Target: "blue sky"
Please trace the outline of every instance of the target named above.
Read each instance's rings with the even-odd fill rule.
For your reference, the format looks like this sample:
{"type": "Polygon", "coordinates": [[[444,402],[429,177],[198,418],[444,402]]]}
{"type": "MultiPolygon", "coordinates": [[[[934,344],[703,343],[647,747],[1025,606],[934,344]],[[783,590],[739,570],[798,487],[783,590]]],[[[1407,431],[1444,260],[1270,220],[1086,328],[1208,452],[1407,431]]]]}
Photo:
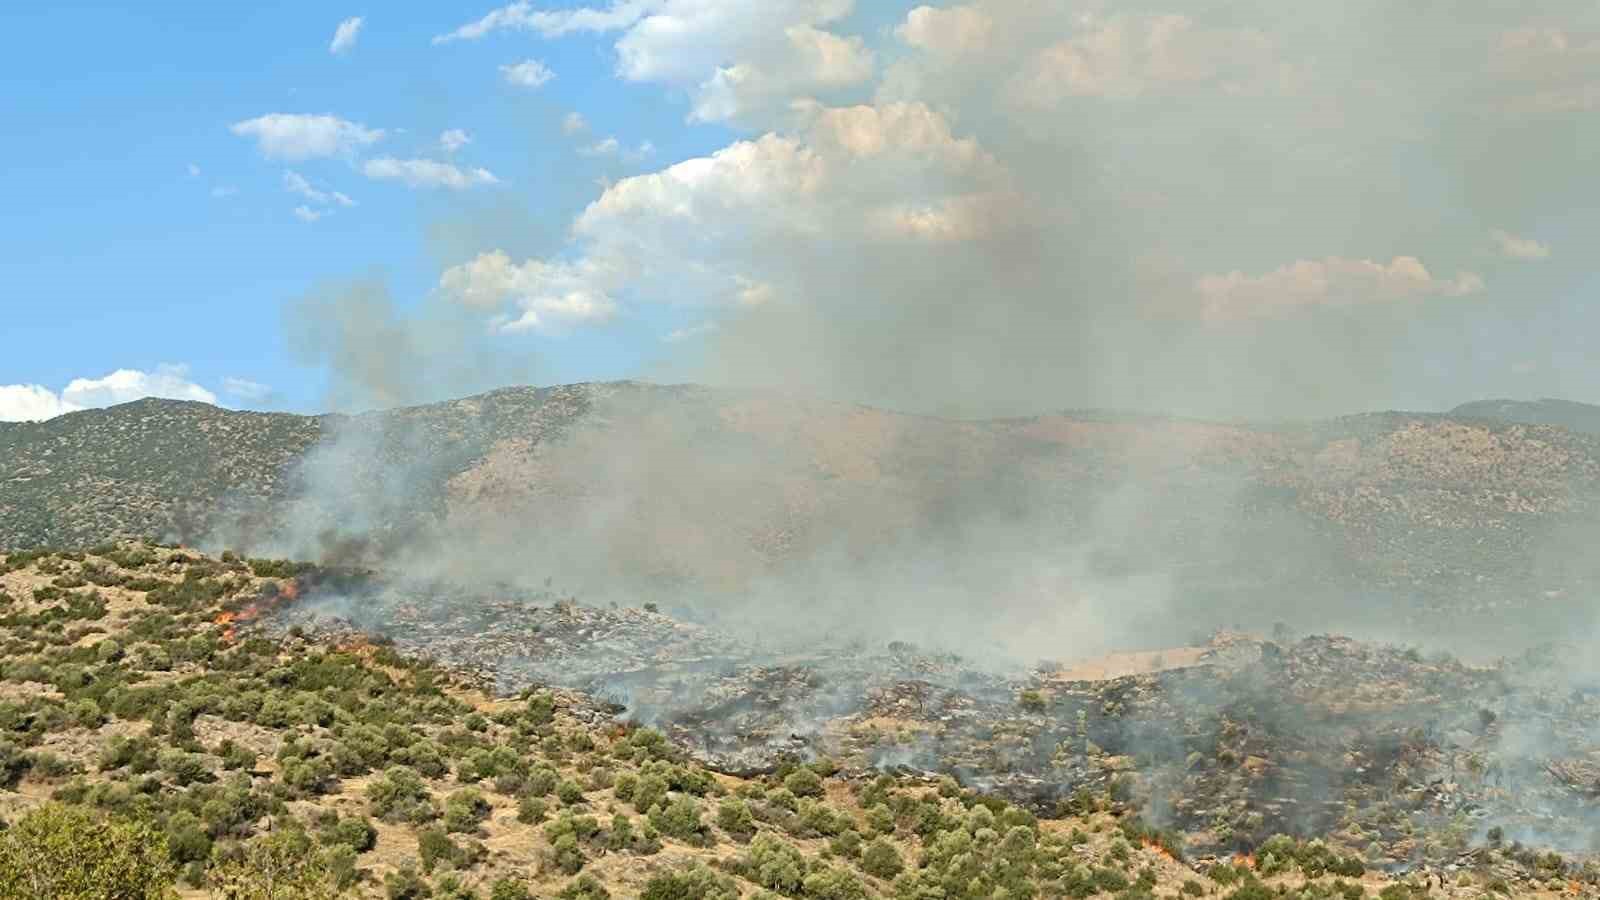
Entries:
{"type": "Polygon", "coordinates": [[[1486,394],[1600,396],[1590,351],[1596,187],[1587,161],[1600,141],[1600,12],[1573,0],[1446,12],[1401,11],[1374,0],[1286,9],[1249,0],[872,3],[843,0],[620,0],[593,4],[389,3],[378,9],[311,4],[9,4],[0,19],[15,41],[0,67],[13,101],[0,121],[0,161],[8,177],[0,224],[6,353],[0,355],[0,419],[34,418],[151,393],[296,412],[418,402],[504,384],[641,376],[774,386],[927,411],[974,415],[1095,404],[1219,416],[1320,414],[1378,407],[1435,408],[1486,394]]]}
{"type": "MultiPolygon", "coordinates": [[[[162,364],[188,366],[188,378],[237,404],[220,385],[229,376],[272,386],[283,409],[319,408],[322,372],[292,363],[280,339],[282,304],[321,280],[381,271],[402,303],[415,302],[436,282],[440,268],[482,250],[460,223],[495,215],[518,221],[524,253],[548,248],[598,190],[597,179],[622,177],[660,159],[696,156],[728,142],[729,128],[709,123],[686,128],[684,100],[613,79],[606,45],[586,35],[551,42],[506,35],[472,45],[432,46],[429,41],[491,8],[424,3],[386,4],[378,15],[365,15],[353,46],[336,55],[328,47],[343,16],[327,4],[11,4],[0,16],[8,34],[27,34],[0,63],[9,85],[32,84],[0,124],[8,199],[0,213],[0,267],[14,299],[6,312],[9,352],[0,357],[0,383],[35,383],[59,389],[71,380],[126,368],[152,372],[162,364]],[[435,158],[488,169],[504,184],[489,191],[419,191],[363,178],[347,159],[271,161],[229,130],[232,124],[277,111],[332,115],[392,132],[382,151],[403,158],[435,158]],[[285,190],[285,171],[297,172],[323,192],[340,191],[357,203],[308,224],[295,217],[295,207],[327,208],[285,190]],[[497,68],[536,57],[558,75],[535,90],[506,83],[497,68]],[[611,135],[632,148],[651,141],[656,151],[638,162],[577,152],[611,135]],[[463,129],[472,141],[452,155],[439,152],[439,135],[463,129]],[[563,118],[579,109],[590,126],[583,134],[563,134],[563,118]]],[[[540,346],[561,378],[616,377],[633,371],[656,346],[629,336],[585,334],[540,346]]],[[[505,231],[485,225],[501,246],[505,231]]]]}

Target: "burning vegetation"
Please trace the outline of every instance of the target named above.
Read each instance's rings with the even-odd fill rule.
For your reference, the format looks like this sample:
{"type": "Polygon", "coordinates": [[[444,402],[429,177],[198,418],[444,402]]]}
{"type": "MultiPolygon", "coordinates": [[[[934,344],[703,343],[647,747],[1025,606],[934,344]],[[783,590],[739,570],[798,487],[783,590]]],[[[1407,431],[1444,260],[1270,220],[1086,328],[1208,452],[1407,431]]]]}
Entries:
{"type": "MultiPolygon", "coordinates": [[[[359,572],[201,555],[177,548],[122,544],[86,551],[11,554],[0,567],[5,782],[0,811],[15,826],[0,837],[0,896],[28,896],[22,861],[55,835],[144,860],[128,878],[226,894],[293,860],[292,898],[342,891],[373,895],[623,897],[947,898],[1141,896],[1318,897],[1596,893],[1600,874],[1587,863],[1595,784],[1594,697],[1539,654],[1486,667],[1338,638],[1219,634],[1207,644],[1084,679],[1085,668],[1051,663],[1007,673],[907,644],[780,651],[649,609],[590,607],[548,591],[486,597],[359,572]]],[[[88,852],[48,873],[64,885],[113,864],[88,852]]]]}

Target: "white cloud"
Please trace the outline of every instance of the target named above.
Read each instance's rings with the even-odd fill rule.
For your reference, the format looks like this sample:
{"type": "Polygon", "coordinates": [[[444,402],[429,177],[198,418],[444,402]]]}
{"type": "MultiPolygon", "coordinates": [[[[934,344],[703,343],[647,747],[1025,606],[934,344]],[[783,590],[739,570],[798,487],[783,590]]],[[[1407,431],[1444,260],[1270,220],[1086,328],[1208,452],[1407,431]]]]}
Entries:
{"type": "Polygon", "coordinates": [[[537,11],[525,0],[519,0],[509,5],[496,9],[480,19],[433,38],[434,45],[457,40],[475,40],[497,30],[519,30],[534,31],[546,37],[555,37],[579,31],[604,32],[626,27],[638,21],[648,11],[663,5],[659,0],[616,0],[608,10],[584,8],[567,10],[537,11]]]}
{"type": "Polygon", "coordinates": [[[317,221],[329,214],[329,210],[318,210],[302,204],[293,209],[293,214],[303,222],[312,223],[317,221]]]}
{"type": "MultiPolygon", "coordinates": [[[[494,320],[499,328],[557,330],[609,321],[626,293],[660,302],[723,306],[760,306],[787,294],[796,275],[768,252],[772,247],[834,242],[860,253],[885,241],[977,240],[1015,217],[1014,197],[992,159],[972,140],[955,136],[939,113],[914,104],[805,110],[806,129],[799,135],[770,134],[656,171],[611,183],[573,224],[578,250],[572,257],[515,263],[503,252],[488,253],[444,273],[440,291],[463,305],[489,315],[511,308],[494,320]]],[[[620,152],[620,143],[602,142],[599,151],[620,152]]]]}
{"type": "Polygon", "coordinates": [[[218,399],[212,392],[188,380],[188,367],[180,365],[162,365],[153,373],[127,369],[120,369],[102,378],[92,379],[78,378],[70,382],[61,395],[63,402],[76,406],[87,408],[112,405],[149,397],[195,401],[215,405],[218,399]]]}
{"type": "Polygon", "coordinates": [[[1317,307],[1347,307],[1372,303],[1392,303],[1436,297],[1460,297],[1479,292],[1485,287],[1481,276],[1465,271],[1450,279],[1435,278],[1416,257],[1397,256],[1388,264],[1368,260],[1331,257],[1321,260],[1300,260],[1255,277],[1236,270],[1227,274],[1202,276],[1194,284],[1200,300],[1200,315],[1207,320],[1221,321],[1280,316],[1317,307]]]}
{"type": "Polygon", "coordinates": [[[563,133],[569,136],[585,132],[588,130],[589,126],[584,117],[579,113],[574,111],[567,114],[563,119],[562,128],[563,133]]]}
{"type": "Polygon", "coordinates": [[[537,88],[547,83],[555,77],[555,73],[539,60],[529,59],[519,63],[499,66],[499,70],[507,83],[525,88],[537,88]]]}
{"type": "Polygon", "coordinates": [[[511,332],[531,330],[551,334],[562,333],[576,326],[602,323],[614,317],[617,307],[608,290],[608,285],[616,282],[619,273],[606,264],[592,260],[543,262],[534,259],[517,266],[502,250],[481,254],[470,262],[450,268],[441,276],[440,289],[460,304],[486,312],[510,307],[511,313],[501,313],[492,320],[496,329],[511,332]]]}
{"type": "Polygon", "coordinates": [[[244,401],[260,403],[270,399],[276,394],[270,386],[252,380],[230,376],[223,378],[223,391],[229,395],[244,401]]]}
{"type": "Polygon", "coordinates": [[[0,385],[0,422],[42,421],[82,408],[64,402],[55,392],[36,384],[0,385]]]}
{"type": "Polygon", "coordinates": [[[617,0],[608,7],[536,11],[529,2],[512,3],[438,38],[434,42],[478,38],[500,29],[526,30],[551,38],[578,31],[620,33],[615,43],[619,76],[628,81],[660,83],[691,92],[694,118],[706,121],[764,121],[784,111],[790,98],[862,83],[872,74],[875,57],[860,38],[840,36],[822,29],[847,17],[854,8],[854,0],[676,0],[617,0]]]}
{"type": "Polygon", "coordinates": [[[483,168],[462,169],[452,164],[426,159],[412,159],[404,160],[387,157],[381,157],[366,161],[361,170],[368,178],[398,180],[413,188],[426,187],[443,187],[458,190],[501,183],[492,173],[483,168]]]}
{"type": "Polygon", "coordinates": [[[308,180],[293,170],[285,170],[283,177],[283,181],[286,190],[304,197],[316,203],[325,204],[331,199],[327,194],[314,188],[308,180]]]}
{"type": "Polygon", "coordinates": [[[859,37],[843,38],[804,23],[785,29],[785,41],[753,56],[761,62],[744,62],[718,67],[708,80],[699,85],[691,117],[701,121],[732,121],[786,107],[791,99],[816,91],[834,90],[867,81],[873,73],[874,57],[859,37]]]}
{"type": "Polygon", "coordinates": [[[616,157],[629,162],[639,162],[654,154],[655,148],[652,142],[644,141],[636,148],[626,148],[617,137],[607,137],[593,143],[579,147],[577,151],[580,155],[595,157],[616,157]]]}
{"type": "Polygon", "coordinates": [[[199,177],[202,173],[200,167],[192,162],[187,165],[187,173],[190,178],[199,177]]]}
{"type": "Polygon", "coordinates": [[[1550,248],[1535,239],[1520,237],[1501,229],[1496,229],[1491,232],[1491,236],[1503,255],[1510,258],[1525,260],[1541,260],[1550,257],[1550,248]]]}
{"type": "Polygon", "coordinates": [[[446,153],[453,154],[472,142],[471,136],[465,131],[461,129],[451,129],[442,132],[439,138],[439,144],[446,153]]]}
{"type": "Polygon", "coordinates": [[[187,366],[162,365],[153,373],[130,369],[120,369],[100,378],[75,378],[59,394],[37,384],[0,385],[0,421],[39,421],[69,412],[118,404],[149,397],[197,401],[214,405],[218,401],[214,393],[188,380],[187,366]]]}
{"type": "Polygon", "coordinates": [[[385,132],[331,115],[273,113],[237,123],[230,127],[235,135],[254,138],[262,154],[267,158],[294,161],[325,157],[348,156],[360,148],[377,142],[385,136],[385,132]]]}
{"type": "Polygon", "coordinates": [[[341,192],[335,191],[328,192],[317,188],[307,179],[294,170],[285,170],[283,180],[285,189],[289,192],[300,196],[316,204],[326,206],[332,204],[336,204],[342,207],[351,207],[357,205],[355,201],[341,192]]]}
{"type": "Polygon", "coordinates": [[[982,52],[990,47],[995,23],[985,11],[974,5],[943,8],[921,6],[910,11],[904,23],[896,28],[895,35],[908,45],[941,54],[952,55],[982,52]]]}
{"type": "Polygon", "coordinates": [[[354,46],[364,23],[364,19],[358,16],[345,19],[338,26],[329,46],[329,53],[338,55],[345,52],[354,46]]]}

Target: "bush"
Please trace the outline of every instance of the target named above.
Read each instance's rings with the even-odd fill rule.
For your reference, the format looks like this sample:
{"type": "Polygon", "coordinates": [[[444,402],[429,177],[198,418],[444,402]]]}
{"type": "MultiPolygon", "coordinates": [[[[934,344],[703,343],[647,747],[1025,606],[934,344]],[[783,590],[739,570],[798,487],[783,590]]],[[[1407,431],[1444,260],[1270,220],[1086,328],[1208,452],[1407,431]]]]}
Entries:
{"type": "Polygon", "coordinates": [[[737,798],[729,798],[721,802],[718,809],[717,826],[736,839],[746,840],[755,834],[756,828],[753,816],[747,803],[737,798]]]}
{"type": "Polygon", "coordinates": [[[782,893],[793,893],[801,887],[805,870],[805,860],[799,850],[773,835],[763,833],[757,836],[750,846],[745,862],[750,878],[762,887],[782,893]]]}
{"type": "Polygon", "coordinates": [[[493,883],[490,895],[490,900],[532,900],[532,896],[526,886],[519,882],[510,878],[501,878],[493,883]]]}
{"type": "Polygon", "coordinates": [[[797,797],[821,797],[824,793],[822,778],[809,768],[800,768],[789,774],[783,781],[784,788],[797,797]]]}
{"type": "Polygon", "coordinates": [[[599,882],[589,875],[582,875],[570,883],[556,895],[559,900],[610,900],[610,894],[599,882]]]}
{"type": "Polygon", "coordinates": [[[165,897],[175,878],[165,837],[147,825],[107,821],[85,810],[49,804],[31,811],[0,835],[0,899],[9,900],[54,897],[94,900],[157,900],[165,897]]]}
{"type": "Polygon", "coordinates": [[[325,846],[338,846],[347,847],[356,853],[364,853],[376,846],[377,830],[366,818],[338,818],[335,813],[333,820],[325,827],[319,830],[318,839],[325,846]]]}
{"type": "Polygon", "coordinates": [[[542,798],[534,797],[525,797],[520,800],[518,805],[517,820],[524,824],[537,824],[545,821],[548,815],[548,804],[542,798]]]}
{"type": "Polygon", "coordinates": [[[244,854],[216,866],[211,873],[211,895],[222,900],[334,900],[337,894],[333,879],[325,861],[311,849],[309,837],[297,830],[284,829],[249,844],[244,854]]]}
{"type": "Polygon", "coordinates": [[[664,778],[653,774],[640,777],[632,792],[632,804],[639,813],[647,813],[657,804],[664,800],[668,792],[668,785],[664,778]]]}
{"type": "Polygon", "coordinates": [[[418,832],[418,842],[421,864],[424,872],[431,873],[442,861],[455,866],[466,858],[462,848],[454,842],[444,830],[436,826],[423,829],[418,832]]]}
{"type": "Polygon", "coordinates": [[[423,900],[432,896],[432,889],[417,871],[414,865],[408,861],[397,870],[386,875],[384,879],[385,894],[388,900],[423,900]]]}
{"type": "Polygon", "coordinates": [[[881,837],[864,846],[861,858],[861,867],[867,874],[887,880],[897,877],[904,869],[904,863],[898,850],[890,843],[881,837]]]}
{"type": "Polygon", "coordinates": [[[450,795],[445,804],[444,825],[447,831],[453,833],[476,833],[479,823],[487,819],[491,811],[490,805],[480,792],[471,788],[465,788],[450,795]]]}
{"type": "Polygon", "coordinates": [[[664,835],[687,843],[698,844],[706,843],[708,829],[702,820],[699,805],[692,797],[681,796],[665,805],[658,805],[650,811],[649,817],[650,823],[664,835]]]}
{"type": "Polygon", "coordinates": [[[419,823],[430,821],[437,814],[427,788],[415,770],[402,766],[392,767],[368,785],[366,793],[373,815],[384,821],[394,823],[402,822],[419,823]]]}
{"type": "Polygon", "coordinates": [[[729,877],[720,875],[703,865],[696,863],[678,872],[657,874],[648,881],[641,896],[641,900],[738,900],[740,894],[737,884],[729,877]]]}

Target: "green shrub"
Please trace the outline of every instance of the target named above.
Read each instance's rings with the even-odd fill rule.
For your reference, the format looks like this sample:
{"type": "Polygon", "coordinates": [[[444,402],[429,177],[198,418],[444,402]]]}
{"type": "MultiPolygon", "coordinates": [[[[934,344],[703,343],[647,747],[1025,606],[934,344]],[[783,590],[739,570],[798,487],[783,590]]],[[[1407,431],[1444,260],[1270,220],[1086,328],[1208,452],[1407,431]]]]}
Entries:
{"type": "Polygon", "coordinates": [[[797,797],[821,797],[824,793],[824,787],[821,777],[815,772],[806,768],[800,768],[789,774],[783,781],[784,788],[797,797]]]}
{"type": "Polygon", "coordinates": [[[864,846],[861,855],[861,868],[869,875],[888,880],[895,878],[904,870],[904,863],[900,854],[896,847],[881,837],[864,846]]]}
{"type": "Polygon", "coordinates": [[[681,796],[665,804],[659,804],[648,813],[651,824],[664,835],[690,844],[705,844],[708,838],[708,828],[702,820],[699,804],[692,797],[681,796]]]}
{"type": "Polygon", "coordinates": [[[385,894],[388,900],[423,900],[432,896],[432,889],[417,871],[413,863],[408,861],[396,870],[386,875],[384,879],[385,894]]]}
{"type": "Polygon", "coordinates": [[[717,826],[731,836],[740,840],[746,840],[755,834],[756,828],[755,822],[748,804],[738,798],[730,798],[722,801],[718,807],[717,826]]]}
{"type": "Polygon", "coordinates": [[[380,777],[369,783],[366,792],[372,814],[381,820],[393,823],[404,822],[419,823],[431,821],[437,814],[427,788],[415,770],[402,766],[396,766],[389,769],[380,777]]]}
{"type": "Polygon", "coordinates": [[[523,797],[518,804],[517,820],[524,824],[537,824],[543,822],[548,817],[548,804],[542,798],[534,797],[523,797]]]}
{"type": "Polygon", "coordinates": [[[465,788],[450,795],[446,801],[444,815],[444,825],[447,831],[454,833],[475,833],[480,823],[489,817],[491,810],[490,805],[480,792],[472,788],[465,788]]]}
{"type": "Polygon", "coordinates": [[[161,900],[176,879],[164,835],[145,824],[111,822],[83,809],[48,804],[30,811],[0,835],[0,898],[7,900],[54,897],[94,900],[161,900]]]}
{"type": "Polygon", "coordinates": [[[678,871],[659,873],[647,881],[640,900],[738,900],[740,893],[737,885],[731,878],[717,873],[702,864],[696,863],[678,871]]]}
{"type": "Polygon", "coordinates": [[[599,882],[589,875],[581,875],[566,886],[556,895],[559,900],[610,900],[610,894],[599,882]]]}
{"type": "Polygon", "coordinates": [[[804,858],[798,849],[771,834],[764,833],[757,836],[751,844],[745,859],[745,868],[749,871],[751,879],[763,887],[783,893],[793,893],[799,889],[802,883],[806,867],[804,858]]]}

